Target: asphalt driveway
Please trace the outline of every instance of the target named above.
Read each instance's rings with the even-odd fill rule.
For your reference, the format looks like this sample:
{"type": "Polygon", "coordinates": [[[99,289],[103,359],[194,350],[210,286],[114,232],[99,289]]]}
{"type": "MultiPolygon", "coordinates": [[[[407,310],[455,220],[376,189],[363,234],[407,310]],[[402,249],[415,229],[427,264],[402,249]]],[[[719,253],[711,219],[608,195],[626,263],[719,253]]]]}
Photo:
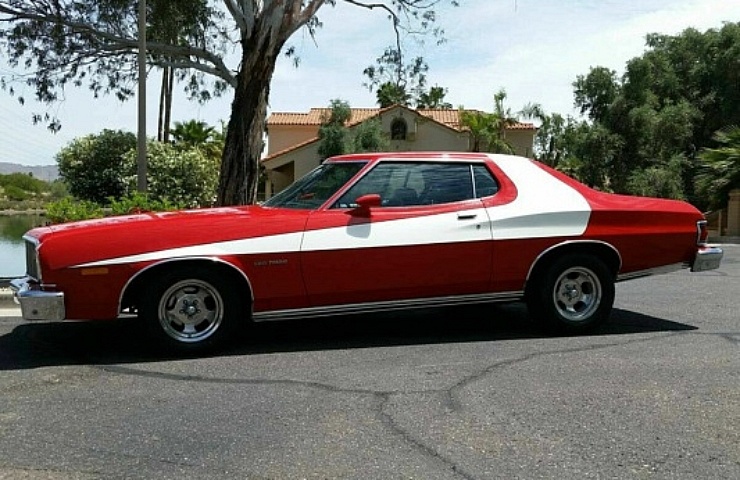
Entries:
{"type": "Polygon", "coordinates": [[[0,317],[0,478],[239,478],[270,479],[315,478],[383,479],[588,478],[740,478],[740,246],[728,245],[721,270],[697,274],[682,272],[619,284],[612,322],[591,336],[550,338],[538,332],[521,306],[489,306],[258,325],[227,352],[204,358],[173,358],[162,355],[128,322],[28,324],[13,316],[0,317]]]}

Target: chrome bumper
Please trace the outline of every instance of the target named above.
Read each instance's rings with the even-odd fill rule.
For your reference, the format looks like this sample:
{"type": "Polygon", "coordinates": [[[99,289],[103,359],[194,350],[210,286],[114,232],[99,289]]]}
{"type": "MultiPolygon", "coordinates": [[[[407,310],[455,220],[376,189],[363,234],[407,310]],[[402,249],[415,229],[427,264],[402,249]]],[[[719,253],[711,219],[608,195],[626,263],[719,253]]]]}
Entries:
{"type": "Polygon", "coordinates": [[[722,248],[706,246],[708,247],[700,247],[692,263],[691,268],[691,272],[698,272],[716,269],[719,268],[723,255],[722,248]]]}
{"type": "Polygon", "coordinates": [[[22,317],[27,320],[65,320],[65,311],[64,294],[61,292],[47,292],[42,290],[37,282],[29,277],[10,280],[10,287],[13,292],[16,303],[20,304],[22,317]]]}

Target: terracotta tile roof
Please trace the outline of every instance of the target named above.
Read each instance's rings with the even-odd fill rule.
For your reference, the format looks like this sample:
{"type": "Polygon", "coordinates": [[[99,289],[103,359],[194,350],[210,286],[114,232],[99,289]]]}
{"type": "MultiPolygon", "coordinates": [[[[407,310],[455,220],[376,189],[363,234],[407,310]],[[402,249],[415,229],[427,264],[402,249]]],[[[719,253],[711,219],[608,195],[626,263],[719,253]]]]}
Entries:
{"type": "Polygon", "coordinates": [[[536,130],[536,126],[532,123],[524,122],[519,122],[515,124],[508,127],[509,130],[536,130]]]}
{"type": "MultiPolygon", "coordinates": [[[[325,117],[330,113],[330,109],[326,108],[313,108],[307,113],[274,112],[269,116],[267,123],[268,127],[277,125],[310,126],[319,126],[325,117]]],[[[455,130],[460,130],[460,119],[459,110],[455,109],[424,109],[416,110],[410,109],[424,116],[455,130]]],[[[349,126],[357,124],[391,109],[397,106],[392,106],[385,109],[375,108],[352,108],[350,120],[348,123],[349,126]]],[[[508,128],[512,130],[535,130],[533,123],[518,123],[508,128]]]]}
{"type": "MultiPolygon", "coordinates": [[[[331,110],[328,108],[313,108],[307,113],[273,112],[268,119],[268,125],[295,125],[320,126],[324,118],[329,115],[331,110]]],[[[378,114],[381,110],[376,108],[366,109],[358,109],[352,108],[349,124],[354,124],[359,123],[378,114]]]]}
{"type": "MultiPolygon", "coordinates": [[[[352,108],[350,120],[347,125],[351,127],[371,118],[398,107],[415,112],[434,121],[454,130],[461,131],[459,109],[423,109],[415,110],[411,108],[397,105],[384,108],[352,108]]],[[[268,117],[267,126],[283,125],[288,126],[320,126],[323,120],[330,112],[330,108],[313,108],[307,113],[274,112],[268,117]]],[[[304,147],[318,141],[318,136],[316,136],[272,154],[261,159],[262,163],[268,161],[304,147]]],[[[537,130],[533,123],[518,123],[510,126],[507,130],[537,130]]]]}

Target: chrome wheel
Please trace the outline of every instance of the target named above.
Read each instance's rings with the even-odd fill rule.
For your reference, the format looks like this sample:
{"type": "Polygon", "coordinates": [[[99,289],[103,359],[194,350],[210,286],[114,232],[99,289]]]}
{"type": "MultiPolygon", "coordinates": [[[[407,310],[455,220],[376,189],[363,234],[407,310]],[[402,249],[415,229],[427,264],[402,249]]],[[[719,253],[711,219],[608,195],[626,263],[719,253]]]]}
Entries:
{"type": "Polygon", "coordinates": [[[602,287],[598,275],[589,269],[577,265],[566,270],[557,278],[553,292],[553,299],[556,309],[565,321],[576,323],[589,320],[598,309],[602,298],[602,287]]]}
{"type": "Polygon", "coordinates": [[[186,279],[171,285],[160,297],[157,310],[159,322],[165,334],[178,342],[187,343],[195,343],[204,341],[213,335],[219,328],[223,322],[224,314],[224,302],[220,293],[214,286],[205,281],[197,279],[186,279]]]}

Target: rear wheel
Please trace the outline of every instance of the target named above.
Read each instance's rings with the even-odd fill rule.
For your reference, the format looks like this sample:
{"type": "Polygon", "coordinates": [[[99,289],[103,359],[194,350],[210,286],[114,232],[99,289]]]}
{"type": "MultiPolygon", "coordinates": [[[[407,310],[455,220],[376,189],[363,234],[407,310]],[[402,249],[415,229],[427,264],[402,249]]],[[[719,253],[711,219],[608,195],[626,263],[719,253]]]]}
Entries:
{"type": "Polygon", "coordinates": [[[613,305],[615,292],[613,275],[601,260],[591,255],[569,254],[556,259],[548,266],[540,270],[527,289],[527,305],[533,318],[550,330],[573,333],[590,330],[605,322],[609,317],[613,305]]]}
{"type": "Polygon", "coordinates": [[[229,338],[244,314],[244,305],[235,287],[215,272],[199,268],[183,268],[165,274],[153,281],[157,283],[145,294],[142,309],[142,313],[153,336],[171,348],[182,351],[202,351],[221,345],[229,338]]]}

